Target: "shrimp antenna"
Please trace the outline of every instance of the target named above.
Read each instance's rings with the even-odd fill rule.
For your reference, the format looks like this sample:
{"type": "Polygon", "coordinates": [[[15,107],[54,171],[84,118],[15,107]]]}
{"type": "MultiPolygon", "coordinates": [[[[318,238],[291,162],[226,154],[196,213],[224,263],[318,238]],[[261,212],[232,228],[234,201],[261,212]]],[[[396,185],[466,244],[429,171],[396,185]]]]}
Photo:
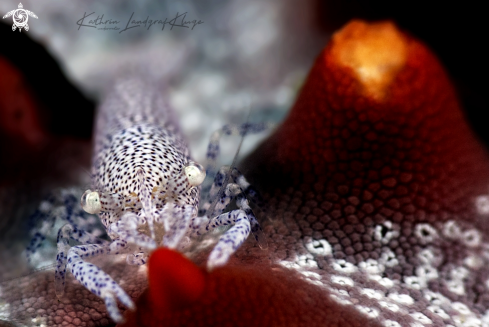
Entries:
{"type": "MultiPolygon", "coordinates": [[[[226,175],[226,182],[230,175],[230,173],[232,170],[236,165],[237,159],[243,142],[248,130],[246,129],[244,129],[241,139],[236,152],[233,159],[229,172],[226,175]]],[[[245,125],[248,125],[250,118],[252,109],[251,104],[249,107],[248,114],[245,125]]],[[[224,190],[222,186],[220,191],[224,190]]]]}
{"type": "MultiPolygon", "coordinates": [[[[221,187],[218,192],[217,195],[212,203],[206,212],[206,216],[212,215],[218,200],[222,197],[221,196],[225,189],[229,181],[230,175],[233,169],[236,165],[237,160],[242,144],[247,133],[247,129],[244,129],[242,135],[241,134],[241,139],[231,165],[228,171],[227,171],[221,187]]],[[[248,113],[245,125],[248,125],[250,119],[252,108],[251,104],[250,103],[248,113]]]]}

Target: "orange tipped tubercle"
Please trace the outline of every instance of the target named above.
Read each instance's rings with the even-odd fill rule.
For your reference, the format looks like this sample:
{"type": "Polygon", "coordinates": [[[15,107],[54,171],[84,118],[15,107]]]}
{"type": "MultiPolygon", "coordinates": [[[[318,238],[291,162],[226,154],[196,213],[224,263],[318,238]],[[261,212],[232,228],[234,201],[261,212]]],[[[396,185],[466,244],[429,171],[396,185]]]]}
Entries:
{"type": "Polygon", "coordinates": [[[332,57],[341,68],[341,66],[350,68],[357,81],[361,84],[362,92],[365,96],[380,100],[384,99],[389,88],[397,74],[405,65],[408,54],[408,49],[407,42],[403,34],[396,27],[392,22],[383,22],[372,24],[368,24],[361,21],[353,21],[333,35],[332,42],[334,45],[331,49],[332,57]]]}

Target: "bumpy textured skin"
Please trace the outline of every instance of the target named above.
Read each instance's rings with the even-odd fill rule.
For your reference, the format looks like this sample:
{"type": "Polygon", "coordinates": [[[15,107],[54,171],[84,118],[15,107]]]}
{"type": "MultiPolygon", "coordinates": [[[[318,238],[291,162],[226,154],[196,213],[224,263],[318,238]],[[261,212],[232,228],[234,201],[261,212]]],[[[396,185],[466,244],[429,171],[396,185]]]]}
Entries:
{"type": "Polygon", "coordinates": [[[250,180],[259,183],[268,194],[272,219],[284,222],[291,237],[297,240],[295,251],[284,246],[281,260],[294,264],[300,270],[310,270],[317,274],[317,280],[343,304],[387,326],[433,325],[476,326],[489,323],[489,228],[487,211],[484,207],[489,185],[489,163],[486,151],[475,138],[465,121],[458,100],[445,72],[431,52],[420,42],[402,34],[406,47],[406,61],[389,86],[387,98],[379,101],[364,95],[350,68],[339,66],[332,50],[340,45],[333,39],[317,60],[290,115],[277,133],[253,155],[255,177],[250,180]]]}
{"type": "MultiPolygon", "coordinates": [[[[261,223],[268,238],[268,251],[260,250],[254,242],[247,241],[225,267],[217,269],[207,275],[205,291],[200,299],[177,311],[166,310],[160,319],[157,313],[165,310],[147,302],[147,295],[139,297],[137,313],[127,321],[138,326],[178,326],[278,325],[288,326],[489,326],[489,270],[487,204],[489,161],[486,152],[476,140],[465,123],[452,86],[437,60],[423,44],[403,34],[408,50],[406,62],[389,85],[389,96],[380,102],[361,94],[359,84],[350,69],[339,66],[331,52],[336,45],[334,39],[318,58],[290,115],[278,132],[261,146],[242,166],[264,194],[268,202],[267,218],[261,223]]],[[[30,315],[60,321],[68,319],[73,326],[84,326],[101,322],[102,317],[91,314],[98,303],[91,298],[69,309],[60,308],[52,294],[43,291],[49,286],[41,273],[27,281],[36,286],[29,290],[26,283],[1,285],[13,312],[10,318],[20,317],[21,310],[32,307],[30,315]],[[91,320],[75,321],[67,312],[81,316],[85,310],[91,320]]],[[[141,292],[145,284],[132,279],[128,285],[141,292]]],[[[107,265],[103,269],[114,274],[120,266],[107,265]]],[[[194,256],[197,262],[205,262],[204,254],[194,256]]],[[[67,290],[71,294],[80,291],[79,287],[67,290]]]]}
{"type": "MultiPolygon", "coordinates": [[[[335,36],[318,58],[288,118],[277,132],[259,148],[242,166],[249,178],[266,194],[268,218],[262,225],[269,238],[269,251],[266,255],[250,245],[237,253],[233,262],[208,276],[206,295],[184,309],[167,312],[159,321],[156,314],[165,308],[152,308],[143,294],[137,314],[130,315],[132,326],[206,326],[245,325],[316,326],[489,326],[489,248],[487,214],[487,202],[489,163],[486,152],[474,137],[465,122],[453,88],[438,61],[423,44],[396,30],[406,52],[405,61],[381,96],[374,98],[356,78],[352,68],[340,65],[336,53],[344,39],[335,36]],[[270,294],[263,290],[272,287],[270,294]]],[[[372,24],[353,22],[344,29],[361,43],[363,30],[395,29],[390,23],[372,24]]]]}

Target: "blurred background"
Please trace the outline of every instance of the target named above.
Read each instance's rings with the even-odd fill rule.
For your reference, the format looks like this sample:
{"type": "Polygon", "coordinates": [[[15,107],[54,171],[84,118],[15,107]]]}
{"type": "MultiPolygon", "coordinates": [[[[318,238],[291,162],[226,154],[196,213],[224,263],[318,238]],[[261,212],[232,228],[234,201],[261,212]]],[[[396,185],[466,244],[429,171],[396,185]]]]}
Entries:
{"type": "MultiPolygon", "coordinates": [[[[38,19],[28,17],[29,31],[12,31],[12,17],[0,20],[0,263],[0,282],[26,272],[26,267],[22,253],[30,237],[26,231],[27,219],[47,193],[61,187],[86,187],[89,183],[91,140],[96,106],[120,72],[135,71],[166,81],[168,87],[163,91],[176,112],[195,159],[203,163],[210,133],[227,123],[241,123],[247,120],[279,122],[285,117],[314,59],[327,42],[332,33],[354,17],[369,20],[392,19],[403,29],[427,43],[440,58],[454,81],[470,122],[481,139],[488,145],[489,133],[482,115],[488,108],[485,94],[487,70],[485,45],[487,38],[483,24],[486,14],[480,2],[403,1],[307,0],[299,3],[291,0],[247,1],[208,0],[204,1],[83,1],[32,0],[22,2],[24,8],[36,14],[38,19]],[[203,21],[192,29],[158,25],[133,28],[120,33],[132,15],[134,20],[171,20],[184,13],[186,21],[203,21]],[[78,21],[91,13],[82,23],[87,24],[90,19],[117,20],[120,31],[77,26],[78,21]]],[[[232,162],[239,140],[223,140],[222,164],[232,162]]],[[[265,135],[247,136],[240,155],[245,156],[265,135]]],[[[3,0],[0,4],[0,17],[18,7],[19,1],[3,0]]]]}
{"type": "MultiPolygon", "coordinates": [[[[91,140],[96,107],[117,77],[129,73],[141,74],[164,81],[166,85],[161,91],[175,111],[195,159],[205,165],[205,154],[211,133],[226,124],[262,121],[279,122],[286,114],[314,58],[327,41],[329,35],[318,26],[314,6],[297,7],[290,1],[250,1],[245,3],[237,1],[85,1],[67,2],[48,0],[22,2],[23,8],[34,13],[38,18],[28,17],[29,31],[12,31],[13,18],[8,17],[0,21],[0,260],[0,281],[10,280],[29,271],[23,252],[29,240],[29,218],[42,200],[60,188],[75,187],[81,190],[90,187],[89,175],[91,152],[91,140]],[[122,31],[130,21],[160,20],[182,25],[182,21],[203,23],[188,28],[159,24],[142,26],[122,31]],[[120,22],[106,27],[118,26],[119,30],[103,30],[104,24],[96,24],[107,20],[120,22]],[[93,28],[77,25],[97,25],[93,28]]],[[[36,257],[34,268],[54,262],[56,254],[56,227],[36,257]]],[[[239,137],[222,141],[223,154],[219,164],[231,164],[239,143],[239,137]]],[[[246,155],[267,133],[246,137],[240,156],[246,155]]],[[[18,1],[1,1],[0,6],[1,16],[18,8],[18,1]]]]}

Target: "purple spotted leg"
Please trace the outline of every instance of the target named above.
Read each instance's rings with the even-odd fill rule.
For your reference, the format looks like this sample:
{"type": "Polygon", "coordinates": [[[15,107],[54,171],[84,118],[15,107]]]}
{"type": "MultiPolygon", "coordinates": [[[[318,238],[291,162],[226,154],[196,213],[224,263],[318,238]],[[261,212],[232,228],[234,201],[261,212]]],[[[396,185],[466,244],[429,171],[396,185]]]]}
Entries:
{"type": "Polygon", "coordinates": [[[212,134],[207,153],[208,164],[207,173],[210,177],[214,176],[214,181],[208,192],[208,201],[204,204],[199,212],[200,217],[192,218],[191,227],[188,233],[192,235],[201,235],[217,227],[232,225],[232,227],[221,236],[217,244],[211,253],[207,265],[209,269],[223,265],[228,261],[230,257],[246,239],[252,231],[261,248],[267,248],[267,242],[260,226],[248,203],[247,195],[259,204],[260,200],[259,195],[237,168],[225,166],[215,173],[215,161],[220,151],[219,140],[224,135],[238,135],[244,137],[247,133],[254,134],[273,128],[274,124],[264,123],[253,124],[247,123],[239,125],[226,125],[212,134]],[[239,209],[226,213],[222,213],[234,198],[239,209]]]}
{"type": "Polygon", "coordinates": [[[217,227],[233,225],[232,227],[221,236],[217,244],[211,253],[207,265],[209,270],[225,264],[229,258],[249,236],[251,230],[255,236],[261,248],[266,248],[267,244],[261,229],[250,207],[244,190],[251,188],[249,184],[235,167],[231,173],[231,183],[227,184],[222,192],[219,192],[222,186],[223,176],[229,171],[229,167],[223,167],[217,174],[213,185],[210,191],[211,199],[217,197],[217,201],[211,200],[207,203],[203,207],[207,212],[213,218],[209,220],[208,215],[197,217],[192,220],[191,227],[189,232],[194,235],[202,235],[217,227]],[[222,213],[228,205],[235,198],[238,209],[226,213],[222,213]]]}
{"type": "Polygon", "coordinates": [[[68,269],[78,281],[94,294],[104,299],[109,315],[116,321],[122,321],[122,316],[117,307],[117,299],[130,309],[134,309],[134,304],[132,300],[126,293],[111,277],[96,266],[90,263],[84,261],[84,259],[105,254],[116,254],[127,253],[130,249],[126,241],[122,240],[116,240],[109,242],[101,239],[81,230],[77,229],[70,224],[67,224],[60,229],[58,236],[58,245],[57,266],[55,272],[55,288],[58,298],[61,298],[64,292],[66,273],[68,269]],[[70,238],[83,244],[71,248],[68,242],[70,238]]]}
{"type": "Polygon", "coordinates": [[[247,196],[260,206],[261,198],[258,193],[250,184],[236,167],[223,166],[216,175],[214,182],[209,192],[209,201],[203,205],[201,213],[205,213],[205,217],[196,218],[196,220],[200,219],[199,227],[194,227],[194,233],[199,235],[208,231],[214,228],[212,223],[225,209],[233,199],[238,196],[237,203],[242,203],[250,213],[248,216],[251,226],[251,230],[261,248],[266,248],[267,244],[261,228],[247,201],[247,196]],[[225,178],[228,174],[230,179],[223,190],[221,190],[225,182],[225,178]],[[207,217],[217,217],[208,221],[207,217]],[[208,223],[204,223],[205,230],[202,229],[203,221],[208,223]]]}
{"type": "Polygon", "coordinates": [[[214,227],[234,225],[220,237],[218,243],[211,252],[207,263],[207,267],[210,271],[215,267],[222,266],[228,261],[230,256],[237,250],[250,234],[252,220],[257,226],[258,224],[245,197],[240,193],[239,193],[236,200],[237,206],[240,208],[220,215],[210,221],[206,227],[207,230],[209,227],[216,228],[214,227]]]}

